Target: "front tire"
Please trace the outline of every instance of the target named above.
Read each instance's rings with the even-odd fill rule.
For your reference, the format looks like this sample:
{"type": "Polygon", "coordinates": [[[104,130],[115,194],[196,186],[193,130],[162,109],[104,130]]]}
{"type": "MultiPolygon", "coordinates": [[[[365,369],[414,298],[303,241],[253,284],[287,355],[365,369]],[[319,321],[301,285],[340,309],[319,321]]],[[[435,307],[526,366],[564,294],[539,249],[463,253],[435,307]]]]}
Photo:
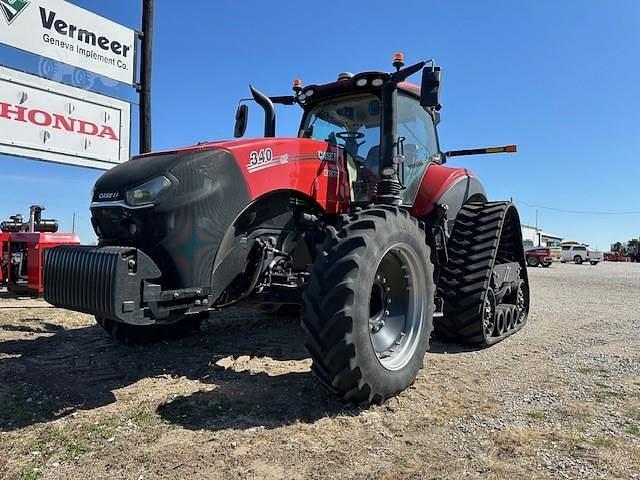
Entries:
{"type": "Polygon", "coordinates": [[[539,258],[537,256],[533,256],[529,255],[531,256],[527,256],[526,262],[527,260],[527,265],[531,267],[538,267],[540,264],[539,258]]]}
{"type": "Polygon", "coordinates": [[[582,264],[582,258],[579,256],[575,256],[574,259],[575,264],[580,265],[582,264]]]}
{"type": "Polygon", "coordinates": [[[126,324],[99,317],[95,317],[98,324],[117,342],[126,345],[140,345],[181,339],[199,332],[202,321],[208,317],[208,311],[200,314],[186,315],[176,323],[163,325],[154,325],[142,326],[126,324]]]}
{"type": "Polygon", "coordinates": [[[423,231],[416,220],[405,210],[395,207],[380,205],[342,217],[338,229],[328,227],[328,234],[311,269],[310,282],[303,295],[305,310],[302,325],[307,335],[306,346],[313,360],[312,370],[324,385],[347,403],[365,405],[380,403],[411,385],[423,363],[424,354],[428,350],[433,326],[434,296],[433,266],[430,259],[430,250],[423,231]]]}

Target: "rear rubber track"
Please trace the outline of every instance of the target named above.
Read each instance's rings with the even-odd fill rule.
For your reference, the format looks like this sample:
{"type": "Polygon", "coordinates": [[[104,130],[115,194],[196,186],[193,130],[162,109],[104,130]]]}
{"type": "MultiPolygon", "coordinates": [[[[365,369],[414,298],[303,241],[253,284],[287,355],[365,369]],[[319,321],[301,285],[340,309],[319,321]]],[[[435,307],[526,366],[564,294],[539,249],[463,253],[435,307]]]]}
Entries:
{"type": "Polygon", "coordinates": [[[441,272],[438,288],[439,294],[444,301],[444,316],[435,321],[435,333],[441,338],[462,343],[486,346],[496,343],[521,329],[527,321],[529,302],[529,287],[518,213],[514,205],[509,202],[491,202],[487,203],[467,203],[459,212],[449,241],[448,250],[449,261],[441,272]],[[483,313],[494,267],[498,264],[516,262],[520,264],[520,272],[525,300],[525,312],[518,322],[514,322],[509,329],[488,338],[484,335],[483,313]]]}

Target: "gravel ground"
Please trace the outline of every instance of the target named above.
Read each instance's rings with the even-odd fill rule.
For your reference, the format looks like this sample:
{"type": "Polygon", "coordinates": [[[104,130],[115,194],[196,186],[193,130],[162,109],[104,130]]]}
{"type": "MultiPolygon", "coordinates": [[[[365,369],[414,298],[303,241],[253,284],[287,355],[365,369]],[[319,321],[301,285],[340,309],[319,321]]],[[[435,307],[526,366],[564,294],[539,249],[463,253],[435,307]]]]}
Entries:
{"type": "Polygon", "coordinates": [[[301,332],[294,319],[273,318],[237,310],[216,315],[203,329],[203,333],[179,342],[132,348],[114,345],[89,317],[48,307],[41,301],[21,302],[0,297],[0,478],[39,479],[272,478],[377,478],[454,479],[571,478],[640,479],[640,264],[554,265],[549,269],[531,269],[532,299],[530,322],[522,331],[485,351],[435,341],[416,383],[399,397],[367,410],[345,408],[324,392],[310,373],[301,332]]]}

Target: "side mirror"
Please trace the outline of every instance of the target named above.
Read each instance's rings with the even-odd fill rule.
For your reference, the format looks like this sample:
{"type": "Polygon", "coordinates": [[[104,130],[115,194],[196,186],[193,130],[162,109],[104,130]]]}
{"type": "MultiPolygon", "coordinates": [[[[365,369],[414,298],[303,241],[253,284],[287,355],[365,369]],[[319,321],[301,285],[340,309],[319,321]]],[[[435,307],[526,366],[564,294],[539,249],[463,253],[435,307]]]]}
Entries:
{"type": "Polygon", "coordinates": [[[427,67],[423,69],[420,103],[422,106],[437,109],[441,108],[439,91],[441,78],[441,72],[440,67],[427,67]]]}
{"type": "Polygon", "coordinates": [[[234,132],[234,138],[241,138],[245,133],[247,128],[248,118],[248,114],[249,110],[247,104],[242,104],[237,107],[234,132]]]}

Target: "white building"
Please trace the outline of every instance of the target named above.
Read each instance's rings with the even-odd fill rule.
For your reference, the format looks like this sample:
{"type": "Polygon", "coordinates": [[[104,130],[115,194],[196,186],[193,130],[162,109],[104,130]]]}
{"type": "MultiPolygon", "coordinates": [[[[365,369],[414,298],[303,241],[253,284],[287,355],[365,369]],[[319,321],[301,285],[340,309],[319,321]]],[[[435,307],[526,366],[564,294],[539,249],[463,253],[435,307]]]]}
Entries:
{"type": "Polygon", "coordinates": [[[523,245],[526,247],[536,246],[551,247],[557,247],[563,239],[561,237],[547,233],[536,227],[524,224],[521,225],[522,231],[523,245]]]}

